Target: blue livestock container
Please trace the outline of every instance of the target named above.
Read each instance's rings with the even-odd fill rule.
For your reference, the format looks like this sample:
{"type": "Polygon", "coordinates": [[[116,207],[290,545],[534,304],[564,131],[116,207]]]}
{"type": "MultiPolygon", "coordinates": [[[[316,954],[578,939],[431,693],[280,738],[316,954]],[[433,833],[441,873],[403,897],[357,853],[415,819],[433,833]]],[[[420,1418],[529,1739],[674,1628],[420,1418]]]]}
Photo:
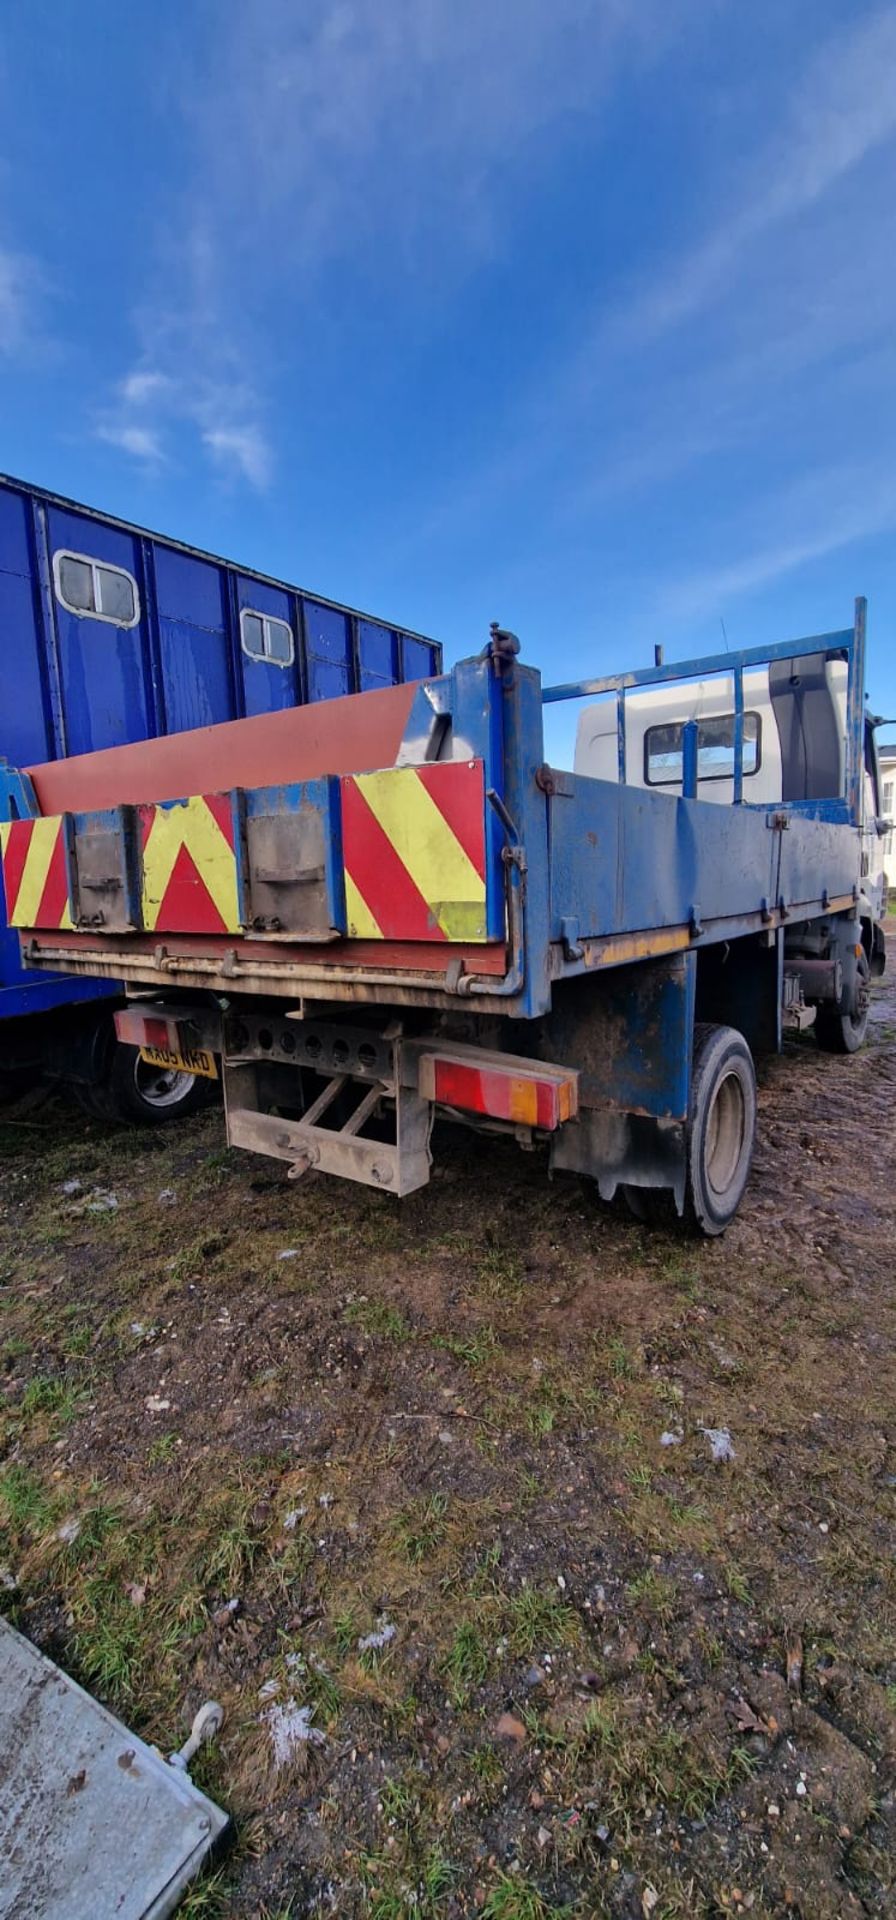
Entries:
{"type": "MultiPolygon", "coordinates": [[[[431,675],[441,670],[441,648],[432,640],[9,477],[0,476],[0,758],[17,768],[431,675]]],[[[0,894],[0,1021],[4,1021],[0,1068],[37,1055],[41,1035],[30,1017],[116,995],[115,984],[43,976],[21,968],[18,937],[8,929],[0,894]]],[[[58,1017],[53,1024],[57,1060],[65,1032],[58,1017]]]]}

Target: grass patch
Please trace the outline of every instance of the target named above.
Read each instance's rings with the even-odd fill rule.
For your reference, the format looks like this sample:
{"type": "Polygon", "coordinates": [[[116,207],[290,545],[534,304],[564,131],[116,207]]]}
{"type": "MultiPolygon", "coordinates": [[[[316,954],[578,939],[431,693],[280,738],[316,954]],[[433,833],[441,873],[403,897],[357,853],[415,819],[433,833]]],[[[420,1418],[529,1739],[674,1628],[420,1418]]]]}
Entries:
{"type": "Polygon", "coordinates": [[[458,1708],[466,1703],[472,1691],[483,1683],[487,1676],[489,1665],[488,1650],[478,1629],[471,1621],[464,1621],[457,1627],[443,1665],[449,1684],[449,1693],[453,1704],[458,1708]]]}
{"type": "Polygon", "coordinates": [[[553,1594],[524,1584],[515,1592],[504,1595],[501,1610],[501,1625],[511,1653],[521,1657],[532,1654],[538,1649],[573,1645],[579,1637],[579,1621],[573,1609],[553,1594]]]}
{"type": "Polygon", "coordinates": [[[412,1565],[421,1566],[445,1537],[448,1502],[445,1494],[437,1493],[425,1498],[420,1498],[409,1503],[396,1515],[393,1532],[396,1545],[412,1565]]]}
{"type": "Polygon", "coordinates": [[[360,1300],[349,1303],[345,1311],[346,1321],[359,1327],[366,1335],[398,1342],[410,1339],[413,1331],[409,1322],[399,1310],[380,1300],[360,1300]]]}
{"type": "Polygon", "coordinates": [[[437,1348],[447,1351],[455,1358],[474,1371],[484,1367],[493,1359],[498,1349],[498,1342],[493,1328],[485,1327],[467,1335],[448,1334],[435,1336],[433,1343],[437,1348]]]}
{"type": "Polygon", "coordinates": [[[563,1920],[571,1909],[558,1907],[550,1903],[530,1881],[517,1874],[503,1874],[487,1895],[481,1910],[482,1920],[563,1920]]]}
{"type": "Polygon", "coordinates": [[[66,1376],[36,1375],[28,1383],[22,1398],[21,1413],[27,1421],[44,1418],[67,1424],[72,1420],[86,1396],[84,1387],[79,1387],[66,1376]]]}
{"type": "Polygon", "coordinates": [[[86,1583],[79,1603],[74,1638],[75,1658],[82,1674],[103,1699],[119,1707],[128,1706],[135,1697],[138,1679],[157,1655],[147,1641],[147,1620],[126,1595],[112,1587],[104,1575],[98,1575],[86,1583]]]}
{"type": "Polygon", "coordinates": [[[6,1525],[16,1544],[20,1546],[25,1535],[34,1537],[44,1533],[51,1527],[59,1509],[58,1498],[49,1494],[37,1476],[21,1463],[13,1463],[0,1474],[0,1508],[4,1515],[6,1525]]]}
{"type": "Polygon", "coordinates": [[[522,1295],[524,1280],[524,1269],[521,1261],[512,1250],[496,1245],[487,1248],[480,1261],[478,1271],[481,1288],[489,1298],[517,1302],[522,1295]]]}
{"type": "Polygon", "coordinates": [[[168,1271],[173,1282],[181,1284],[204,1274],[210,1263],[214,1263],[227,1246],[227,1236],[220,1233],[199,1235],[181,1248],[168,1264],[168,1271]]]}
{"type": "Polygon", "coordinates": [[[653,1569],[647,1569],[628,1584],[627,1593],[634,1606],[641,1608],[664,1624],[668,1624],[674,1615],[677,1596],[677,1588],[672,1580],[653,1569]]]}
{"type": "Polygon", "coordinates": [[[229,1595],[239,1591],[253,1569],[261,1544],[252,1519],[257,1497],[252,1489],[241,1483],[218,1491],[205,1502],[193,1524],[198,1524],[199,1539],[195,1565],[198,1579],[206,1587],[229,1595]]]}

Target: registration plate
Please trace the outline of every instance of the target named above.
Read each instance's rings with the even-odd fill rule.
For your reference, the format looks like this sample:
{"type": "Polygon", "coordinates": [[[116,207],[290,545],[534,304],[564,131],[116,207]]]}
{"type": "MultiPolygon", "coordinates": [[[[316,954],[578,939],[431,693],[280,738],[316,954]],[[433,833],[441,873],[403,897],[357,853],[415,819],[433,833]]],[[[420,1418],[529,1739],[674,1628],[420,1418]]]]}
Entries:
{"type": "Polygon", "coordinates": [[[218,1070],[214,1053],[203,1048],[187,1049],[182,1052],[144,1044],[140,1049],[140,1058],[148,1064],[166,1071],[182,1072],[211,1079],[218,1079],[218,1070]]]}

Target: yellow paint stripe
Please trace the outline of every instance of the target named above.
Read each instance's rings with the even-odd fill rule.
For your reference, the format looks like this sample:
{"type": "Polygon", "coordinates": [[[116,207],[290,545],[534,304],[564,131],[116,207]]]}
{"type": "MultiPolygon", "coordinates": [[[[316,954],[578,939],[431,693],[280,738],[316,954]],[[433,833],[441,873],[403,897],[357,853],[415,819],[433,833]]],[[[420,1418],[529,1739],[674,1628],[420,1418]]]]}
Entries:
{"type": "Polygon", "coordinates": [[[483,940],[486,934],[485,917],[486,891],[484,882],[414,768],[402,768],[355,776],[357,786],[448,940],[483,940]]]}
{"type": "Polygon", "coordinates": [[[202,796],[192,796],[182,805],[156,808],[154,820],[144,847],[142,903],[143,923],[147,930],[154,930],[179,852],[184,846],[193,859],[201,878],[226,928],[234,933],[240,930],[236,869],[234,854],[202,796]]]}
{"type": "Polygon", "coordinates": [[[345,883],[348,935],[353,938],[382,939],[383,934],[351,875],[345,871],[345,883]]]}
{"type": "Polygon", "coordinates": [[[3,820],[0,824],[0,859],[5,855],[10,833],[12,822],[3,820]]]}
{"type": "Polygon", "coordinates": [[[35,818],[16,903],[9,916],[11,925],[27,928],[34,927],[60,827],[60,816],[48,816],[35,818]]]}

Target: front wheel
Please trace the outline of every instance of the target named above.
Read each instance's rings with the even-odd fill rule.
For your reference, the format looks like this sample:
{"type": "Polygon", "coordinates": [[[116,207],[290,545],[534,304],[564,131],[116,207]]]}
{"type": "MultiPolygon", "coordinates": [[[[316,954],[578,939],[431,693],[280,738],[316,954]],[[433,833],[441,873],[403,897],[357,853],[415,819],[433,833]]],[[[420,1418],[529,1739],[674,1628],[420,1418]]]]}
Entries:
{"type": "Polygon", "coordinates": [[[863,1044],[867,1033],[870,996],[870,966],[864,948],[857,959],[856,978],[852,1007],[844,1012],[842,1004],[820,1004],[816,1013],[815,1029],[819,1045],[823,1050],[843,1055],[857,1052],[863,1044]]]}

